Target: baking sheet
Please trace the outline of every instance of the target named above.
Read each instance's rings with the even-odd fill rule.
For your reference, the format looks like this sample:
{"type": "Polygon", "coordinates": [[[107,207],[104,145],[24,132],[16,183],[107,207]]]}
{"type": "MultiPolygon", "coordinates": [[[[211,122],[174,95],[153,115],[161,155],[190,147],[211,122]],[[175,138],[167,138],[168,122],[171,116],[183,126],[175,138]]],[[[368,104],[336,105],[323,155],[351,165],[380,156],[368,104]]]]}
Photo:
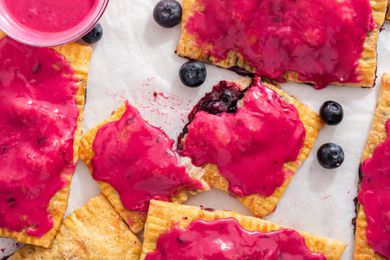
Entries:
{"type": "MultiPolygon", "coordinates": [[[[101,22],[104,28],[104,37],[95,47],[90,69],[87,101],[83,129],[88,130],[102,121],[126,99],[138,108],[147,120],[153,124],[162,127],[174,140],[185,124],[185,118],[194,104],[221,79],[233,80],[240,77],[234,73],[208,65],[208,75],[206,83],[200,88],[190,89],[182,85],[178,76],[178,70],[186,60],[175,55],[174,51],[180,34],[180,27],[165,29],[154,23],[151,13],[157,0],[112,0],[101,22]]],[[[353,200],[357,194],[358,169],[360,158],[370,126],[379,88],[380,77],[384,71],[390,72],[390,31],[390,24],[386,24],[380,36],[378,56],[379,62],[377,86],[373,89],[365,89],[349,87],[331,87],[321,90],[315,90],[308,86],[295,84],[281,84],[284,90],[298,98],[317,112],[325,100],[336,100],[344,106],[345,120],[337,127],[327,126],[322,130],[310,156],[298,171],[274,213],[266,219],[285,226],[340,240],[349,245],[342,259],[351,259],[353,247],[353,228],[350,220],[355,217],[353,200]],[[335,170],[326,170],[320,167],[315,157],[318,147],[325,142],[335,142],[344,148],[346,159],[343,165],[335,170]]],[[[90,198],[98,194],[99,190],[97,186],[92,180],[85,166],[79,161],[73,180],[67,214],[80,207],[90,198]]],[[[220,191],[213,190],[199,195],[191,199],[187,204],[234,210],[246,214],[251,215],[237,200],[220,191]]],[[[15,243],[8,239],[0,239],[0,258],[15,251],[15,243]]]]}

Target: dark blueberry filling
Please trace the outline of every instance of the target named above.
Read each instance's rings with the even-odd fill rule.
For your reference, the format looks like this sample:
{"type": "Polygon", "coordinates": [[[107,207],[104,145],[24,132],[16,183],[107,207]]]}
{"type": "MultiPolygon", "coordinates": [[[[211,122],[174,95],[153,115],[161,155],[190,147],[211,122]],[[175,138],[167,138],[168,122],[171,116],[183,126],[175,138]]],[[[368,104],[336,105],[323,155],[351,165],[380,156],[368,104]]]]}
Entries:
{"type": "Polygon", "coordinates": [[[232,82],[226,81],[222,81],[213,87],[212,92],[206,94],[195,106],[188,116],[189,121],[181,133],[178,138],[178,148],[180,151],[183,147],[181,141],[184,136],[188,133],[188,126],[194,119],[197,112],[204,111],[208,113],[217,115],[223,113],[235,113],[237,110],[237,105],[238,101],[244,97],[245,91],[241,90],[238,84],[232,82]]]}

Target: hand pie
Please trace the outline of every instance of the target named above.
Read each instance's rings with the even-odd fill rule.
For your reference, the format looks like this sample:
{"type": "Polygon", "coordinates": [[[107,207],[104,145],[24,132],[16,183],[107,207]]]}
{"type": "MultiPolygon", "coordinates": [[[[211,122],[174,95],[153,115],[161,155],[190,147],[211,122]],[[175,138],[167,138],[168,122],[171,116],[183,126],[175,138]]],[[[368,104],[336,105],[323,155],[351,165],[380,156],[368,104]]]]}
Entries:
{"type": "Polygon", "coordinates": [[[257,217],[263,217],[273,212],[296,171],[305,160],[314,144],[318,134],[323,124],[318,114],[308,108],[273,84],[261,82],[259,78],[250,79],[245,78],[238,82],[222,81],[214,87],[212,92],[207,94],[198,103],[188,117],[189,122],[179,137],[178,144],[178,152],[183,156],[190,157],[194,165],[205,167],[205,179],[211,186],[225,191],[236,197],[257,217]]]}
{"type": "Polygon", "coordinates": [[[323,237],[313,235],[303,232],[298,232],[257,218],[240,215],[232,211],[206,210],[197,207],[180,205],[159,201],[151,200],[145,230],[141,259],[162,259],[175,259],[176,254],[191,256],[204,259],[214,259],[220,257],[224,259],[257,259],[265,254],[272,259],[289,258],[290,254],[302,256],[302,259],[324,259],[333,260],[340,259],[346,246],[344,243],[323,237]]]}
{"type": "Polygon", "coordinates": [[[178,44],[176,52],[180,56],[211,63],[224,68],[244,70],[265,77],[281,81],[305,82],[312,84],[317,88],[323,88],[330,84],[349,85],[363,87],[373,87],[376,78],[377,58],[376,50],[379,32],[384,22],[388,0],[336,1],[281,1],[265,0],[261,1],[183,0],[182,34],[178,44]]]}
{"type": "Polygon", "coordinates": [[[85,94],[89,62],[93,48],[75,43],[53,48],[36,48],[19,43],[2,34],[0,34],[0,96],[2,100],[0,112],[0,236],[16,239],[17,241],[44,247],[49,247],[59,228],[67,206],[70,182],[78,159],[78,151],[81,134],[81,124],[85,99],[85,94]]]}
{"type": "Polygon", "coordinates": [[[103,193],[135,234],[142,230],[146,216],[149,199],[167,200],[179,203],[187,200],[189,195],[207,189],[208,185],[202,179],[203,169],[192,166],[188,158],[179,158],[172,149],[173,141],[159,128],[152,126],[142,118],[138,111],[126,101],[110,118],[84,135],[81,141],[80,158],[84,161],[92,172],[92,176],[98,183],[103,193]]]}
{"type": "Polygon", "coordinates": [[[138,260],[141,252],[141,243],[137,238],[130,230],[103,195],[100,195],[88,201],[82,208],[76,210],[64,220],[59,232],[53,243],[52,247],[48,249],[32,246],[25,246],[15,253],[10,259],[14,260],[19,259],[105,259],[109,258],[114,259],[121,259],[138,260]]]}
{"type": "Polygon", "coordinates": [[[372,124],[372,128],[367,140],[367,144],[363,153],[362,162],[360,169],[360,186],[358,196],[357,213],[355,237],[355,244],[354,259],[388,259],[390,256],[390,232],[388,228],[390,221],[390,177],[389,172],[390,158],[388,154],[390,123],[390,74],[384,74],[382,78],[382,84],[378,103],[372,124]]]}

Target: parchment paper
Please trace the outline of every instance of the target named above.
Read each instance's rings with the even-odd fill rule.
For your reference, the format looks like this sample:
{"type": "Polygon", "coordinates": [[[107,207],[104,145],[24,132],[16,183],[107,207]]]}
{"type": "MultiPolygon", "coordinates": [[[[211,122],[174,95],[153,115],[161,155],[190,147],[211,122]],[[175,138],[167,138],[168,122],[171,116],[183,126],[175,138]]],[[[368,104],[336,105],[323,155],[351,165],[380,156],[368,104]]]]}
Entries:
{"type": "MultiPolygon", "coordinates": [[[[88,94],[83,129],[88,130],[102,121],[126,99],[139,108],[145,118],[155,125],[163,128],[174,140],[185,124],[185,118],[191,108],[204,93],[210,91],[213,85],[223,79],[233,80],[240,77],[234,73],[208,65],[208,75],[206,83],[200,88],[190,89],[182,85],[178,77],[178,70],[186,60],[176,56],[174,52],[180,33],[180,26],[172,29],[165,29],[154,23],[151,13],[157,0],[112,0],[102,20],[104,31],[104,37],[95,47],[89,75],[88,94]]],[[[357,195],[358,168],[362,152],[370,126],[379,88],[379,79],[383,72],[390,71],[390,32],[386,30],[390,27],[387,23],[379,38],[379,52],[378,85],[373,89],[365,89],[349,87],[330,87],[319,91],[305,85],[291,84],[282,84],[283,89],[298,98],[317,112],[325,100],[336,100],[344,106],[345,119],[338,127],[327,126],[322,130],[310,156],[297,173],[275,212],[266,219],[285,226],[344,241],[349,245],[342,259],[351,259],[353,247],[353,231],[351,220],[355,217],[353,200],[357,195]],[[335,170],[326,170],[320,167],[315,157],[318,147],[325,142],[335,142],[344,148],[346,159],[343,165],[335,170]]],[[[98,194],[99,190],[91,178],[84,164],[79,162],[73,181],[67,214],[80,207],[90,198],[98,194]]],[[[250,214],[237,200],[220,191],[212,191],[198,195],[187,203],[193,205],[202,205],[219,209],[230,209],[246,214],[250,214]]],[[[9,254],[14,250],[15,244],[12,240],[0,239],[0,258],[9,254]]]]}

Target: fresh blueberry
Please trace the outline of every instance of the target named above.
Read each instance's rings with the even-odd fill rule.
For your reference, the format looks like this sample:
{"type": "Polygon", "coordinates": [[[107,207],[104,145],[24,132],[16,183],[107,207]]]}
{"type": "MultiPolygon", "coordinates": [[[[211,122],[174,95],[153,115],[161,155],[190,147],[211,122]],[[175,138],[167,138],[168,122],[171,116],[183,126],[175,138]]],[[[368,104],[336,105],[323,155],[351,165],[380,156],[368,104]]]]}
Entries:
{"type": "Polygon", "coordinates": [[[177,1],[173,0],[162,0],[157,3],[157,4],[154,9],[153,14],[154,19],[156,23],[163,27],[167,28],[171,28],[177,25],[181,22],[182,14],[182,10],[181,6],[177,1]]]}
{"type": "Polygon", "coordinates": [[[84,41],[90,44],[92,44],[96,43],[102,38],[103,34],[103,26],[102,28],[101,24],[97,24],[93,29],[82,38],[84,41]]]}
{"type": "Polygon", "coordinates": [[[181,80],[183,84],[189,87],[197,87],[201,85],[205,82],[207,74],[206,68],[204,64],[200,62],[196,61],[190,61],[185,63],[180,67],[179,74],[181,80]]]}
{"type": "Polygon", "coordinates": [[[343,107],[338,103],[334,101],[327,101],[321,106],[320,111],[320,115],[322,119],[326,124],[331,125],[336,125],[340,123],[342,121],[344,113],[343,112],[343,107]]]}
{"type": "Polygon", "coordinates": [[[319,162],[321,166],[327,169],[333,169],[339,167],[343,163],[344,159],[344,153],[342,148],[338,145],[332,143],[328,143],[323,145],[318,149],[317,156],[319,162]]]}

